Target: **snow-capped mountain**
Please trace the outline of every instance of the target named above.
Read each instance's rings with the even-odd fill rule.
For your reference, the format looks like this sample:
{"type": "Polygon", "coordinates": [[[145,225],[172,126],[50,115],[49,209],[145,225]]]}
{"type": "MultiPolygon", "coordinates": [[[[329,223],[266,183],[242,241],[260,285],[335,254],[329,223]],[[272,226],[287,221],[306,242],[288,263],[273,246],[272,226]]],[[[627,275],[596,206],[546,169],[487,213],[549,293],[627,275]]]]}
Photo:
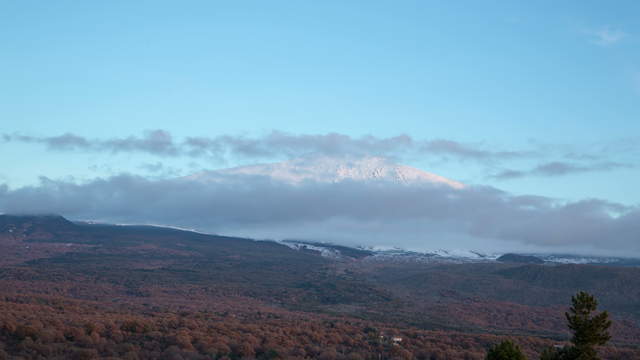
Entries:
{"type": "Polygon", "coordinates": [[[369,157],[354,159],[350,159],[327,157],[315,157],[313,158],[300,158],[282,162],[238,167],[213,171],[207,171],[195,174],[188,177],[193,180],[214,180],[217,176],[233,175],[266,176],[276,180],[291,184],[299,184],[305,181],[310,181],[334,183],[346,180],[357,181],[385,181],[409,185],[407,184],[427,183],[447,186],[456,189],[465,188],[462,183],[412,167],[393,163],[389,160],[379,157],[369,157]]]}
{"type": "Polygon", "coordinates": [[[306,251],[314,251],[322,256],[338,260],[360,259],[367,262],[388,263],[478,263],[496,262],[532,263],[530,258],[538,260],[540,264],[587,264],[617,266],[640,266],[640,259],[594,256],[547,254],[523,254],[486,252],[471,250],[450,250],[438,249],[422,251],[413,251],[395,247],[359,247],[355,248],[327,243],[305,241],[285,240],[280,243],[297,250],[306,251]],[[505,255],[512,255],[508,260],[505,255]],[[514,256],[519,259],[513,260],[514,256]]]}

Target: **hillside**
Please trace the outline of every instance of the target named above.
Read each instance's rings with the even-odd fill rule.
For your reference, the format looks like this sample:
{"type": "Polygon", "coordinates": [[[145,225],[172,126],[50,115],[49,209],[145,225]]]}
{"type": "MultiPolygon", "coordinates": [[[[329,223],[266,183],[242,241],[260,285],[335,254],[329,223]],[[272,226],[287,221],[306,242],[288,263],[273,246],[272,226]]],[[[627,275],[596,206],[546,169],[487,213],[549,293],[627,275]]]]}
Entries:
{"type": "Polygon", "coordinates": [[[612,359],[621,354],[636,354],[640,339],[638,298],[640,287],[638,269],[571,265],[562,266],[483,263],[432,264],[371,261],[371,252],[331,247],[348,255],[332,259],[313,249],[314,244],[294,248],[274,242],[210,235],[162,227],[75,223],[58,216],[1,216],[0,221],[0,244],[5,255],[0,266],[0,309],[0,338],[6,354],[22,354],[26,359],[49,353],[51,358],[93,358],[98,357],[179,358],[229,357],[288,358],[365,359],[380,355],[386,358],[447,359],[483,359],[484,350],[503,335],[516,336],[529,354],[535,354],[544,346],[567,340],[563,317],[569,297],[578,289],[591,291],[602,300],[602,306],[615,316],[613,346],[604,351],[612,359]],[[386,342],[392,335],[404,338],[401,346],[386,342]],[[240,340],[251,334],[252,342],[245,348],[240,340]]]}

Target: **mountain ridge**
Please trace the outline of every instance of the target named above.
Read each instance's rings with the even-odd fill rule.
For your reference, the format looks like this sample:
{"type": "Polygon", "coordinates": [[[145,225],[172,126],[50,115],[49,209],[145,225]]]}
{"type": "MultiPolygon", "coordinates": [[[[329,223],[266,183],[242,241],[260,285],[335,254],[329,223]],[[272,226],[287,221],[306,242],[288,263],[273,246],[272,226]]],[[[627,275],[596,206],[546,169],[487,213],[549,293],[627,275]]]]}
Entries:
{"type": "MultiPolygon", "coordinates": [[[[400,248],[388,248],[353,246],[328,242],[313,241],[300,239],[289,239],[280,241],[266,240],[299,251],[311,251],[320,256],[335,260],[354,259],[379,262],[449,263],[499,262],[501,257],[508,255],[525,258],[534,257],[547,264],[588,264],[618,266],[640,266],[640,259],[615,257],[595,256],[585,256],[574,254],[506,253],[485,252],[477,249],[437,249],[418,251],[400,248]]],[[[9,235],[14,239],[25,239],[29,241],[58,242],[64,242],[68,235],[81,228],[95,232],[104,227],[120,232],[127,232],[146,231],[152,233],[174,233],[203,238],[214,238],[244,241],[253,241],[260,242],[264,240],[199,232],[194,230],[167,225],[147,224],[115,224],[87,221],[71,221],[58,214],[31,215],[23,214],[16,215],[10,214],[1,214],[0,219],[0,237],[9,235]]]]}

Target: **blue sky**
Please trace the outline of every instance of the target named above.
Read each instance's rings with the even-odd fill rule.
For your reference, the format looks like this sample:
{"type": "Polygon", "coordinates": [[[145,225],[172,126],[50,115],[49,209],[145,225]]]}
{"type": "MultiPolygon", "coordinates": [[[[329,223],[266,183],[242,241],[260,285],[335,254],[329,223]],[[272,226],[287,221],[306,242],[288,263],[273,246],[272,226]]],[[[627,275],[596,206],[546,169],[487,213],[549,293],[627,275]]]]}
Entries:
{"type": "Polygon", "coordinates": [[[0,1],[0,136],[0,183],[14,189],[39,183],[39,177],[78,183],[125,173],[156,179],[188,174],[194,171],[284,159],[291,154],[269,157],[231,156],[225,159],[171,155],[146,150],[116,151],[107,147],[56,147],[45,141],[67,133],[90,142],[143,139],[161,128],[176,144],[190,137],[253,139],[259,141],[275,132],[297,137],[339,134],[355,141],[369,135],[378,140],[407,135],[415,141],[429,143],[436,152],[412,151],[392,154],[400,162],[471,184],[492,186],[517,195],[532,194],[573,201],[595,198],[630,206],[640,205],[638,160],[640,155],[640,4],[636,1],[542,1],[528,2],[368,1],[106,1],[0,1]],[[522,156],[500,156],[505,153],[518,153],[522,156]]]}

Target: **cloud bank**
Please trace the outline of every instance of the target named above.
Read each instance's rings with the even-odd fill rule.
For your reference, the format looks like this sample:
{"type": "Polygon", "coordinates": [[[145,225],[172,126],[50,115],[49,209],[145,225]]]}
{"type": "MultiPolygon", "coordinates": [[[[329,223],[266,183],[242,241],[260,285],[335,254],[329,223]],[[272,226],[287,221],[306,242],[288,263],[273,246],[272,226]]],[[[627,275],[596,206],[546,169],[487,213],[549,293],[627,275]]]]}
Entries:
{"type": "MultiPolygon", "coordinates": [[[[4,143],[17,143],[44,146],[48,151],[136,155],[149,154],[163,159],[200,160],[218,164],[261,163],[276,160],[320,157],[345,158],[379,157],[392,159],[397,161],[415,159],[445,163],[450,162],[479,165],[491,180],[511,180],[529,177],[555,177],[579,173],[602,172],[636,167],[632,162],[608,160],[620,158],[620,154],[632,154],[638,151],[637,142],[631,139],[618,143],[586,146],[591,150],[586,152],[562,145],[534,144],[524,149],[500,149],[495,146],[479,143],[465,143],[448,139],[417,139],[407,135],[384,137],[369,136],[355,137],[338,133],[316,134],[292,134],[275,130],[263,136],[245,136],[223,135],[210,137],[202,136],[190,136],[178,138],[166,130],[151,130],[139,135],[102,139],[85,137],[70,133],[54,136],[36,136],[17,134],[3,134],[0,138],[4,143]],[[526,164],[532,161],[545,161],[527,170],[515,169],[506,164],[526,164]]],[[[161,162],[145,162],[139,168],[155,176],[177,176],[181,171],[176,168],[164,168],[161,162]]]]}
{"type": "Polygon", "coordinates": [[[640,209],[597,200],[562,203],[540,196],[514,196],[491,187],[468,187],[459,191],[445,186],[421,185],[410,186],[388,183],[361,183],[349,181],[334,183],[307,182],[294,186],[257,176],[230,176],[206,182],[183,178],[171,180],[152,180],[130,175],[121,175],[80,184],[42,178],[39,185],[13,189],[0,185],[0,211],[7,213],[58,213],[73,219],[89,219],[113,222],[162,224],[186,227],[208,232],[263,238],[293,238],[330,241],[373,246],[396,246],[420,250],[443,248],[455,248],[491,251],[510,251],[526,249],[640,256],[640,209]]]}
{"type": "Polygon", "coordinates": [[[477,145],[467,144],[445,139],[419,140],[407,135],[388,137],[365,136],[357,138],[337,133],[296,135],[278,131],[274,131],[264,136],[254,137],[224,135],[213,137],[189,137],[179,140],[169,132],[164,130],[146,131],[142,136],[134,136],[106,139],[92,139],[69,133],[56,136],[43,137],[14,134],[2,134],[3,142],[12,142],[44,145],[48,150],[59,151],[87,151],[115,153],[145,153],[163,157],[205,157],[223,161],[234,158],[263,159],[278,157],[294,158],[309,155],[344,156],[373,156],[396,157],[407,154],[443,156],[480,161],[494,161],[517,158],[528,157],[532,153],[521,151],[496,151],[477,145]]]}

